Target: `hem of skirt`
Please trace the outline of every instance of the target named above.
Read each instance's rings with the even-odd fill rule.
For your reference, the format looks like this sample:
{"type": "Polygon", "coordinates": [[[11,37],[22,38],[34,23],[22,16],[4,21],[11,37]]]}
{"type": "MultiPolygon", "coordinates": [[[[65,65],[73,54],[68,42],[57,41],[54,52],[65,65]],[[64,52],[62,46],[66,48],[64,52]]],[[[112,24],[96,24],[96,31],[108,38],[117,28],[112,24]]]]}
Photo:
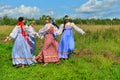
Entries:
{"type": "Polygon", "coordinates": [[[67,58],[65,57],[60,57],[58,58],[64,59],[68,59],[68,56],[67,58]]]}
{"type": "Polygon", "coordinates": [[[23,64],[26,65],[31,65],[35,63],[27,64],[29,63],[19,63],[17,64],[12,64],[15,65],[23,64]]]}
{"type": "Polygon", "coordinates": [[[33,60],[33,58],[11,58],[14,60],[33,60]]]}
{"type": "Polygon", "coordinates": [[[59,62],[59,58],[46,58],[42,59],[38,59],[35,61],[47,63],[48,62],[59,62]]]}
{"type": "Polygon", "coordinates": [[[70,54],[67,52],[58,52],[58,54],[70,54]]]}

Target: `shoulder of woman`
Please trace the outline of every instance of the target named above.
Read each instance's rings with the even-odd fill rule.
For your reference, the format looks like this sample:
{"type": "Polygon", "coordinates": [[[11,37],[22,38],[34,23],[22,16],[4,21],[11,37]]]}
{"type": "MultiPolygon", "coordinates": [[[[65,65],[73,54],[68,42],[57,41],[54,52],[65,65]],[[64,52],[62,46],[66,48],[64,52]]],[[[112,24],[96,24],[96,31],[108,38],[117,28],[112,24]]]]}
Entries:
{"type": "Polygon", "coordinates": [[[64,26],[64,24],[59,25],[62,26],[64,26]]]}
{"type": "Polygon", "coordinates": [[[50,23],[51,24],[49,25],[54,27],[54,25],[50,23]]]}
{"type": "Polygon", "coordinates": [[[45,24],[44,27],[47,27],[48,25],[49,24],[45,24]]]}
{"type": "Polygon", "coordinates": [[[71,22],[72,25],[74,25],[74,22],[71,22]]]}
{"type": "MultiPolygon", "coordinates": [[[[14,26],[17,28],[21,28],[22,27],[19,25],[14,26]]],[[[24,26],[22,26],[23,29],[26,29],[26,27],[24,26]]]]}
{"type": "Polygon", "coordinates": [[[45,24],[44,28],[49,28],[53,26],[50,24],[45,24]]]}
{"type": "Polygon", "coordinates": [[[47,24],[44,25],[46,26],[51,26],[53,24],[49,23],[47,24]]]}
{"type": "Polygon", "coordinates": [[[65,25],[72,26],[75,24],[73,22],[70,22],[65,25]]]}
{"type": "Polygon", "coordinates": [[[54,25],[50,23],[50,24],[47,25],[50,27],[54,27],[52,28],[56,27],[54,25]]]}
{"type": "Polygon", "coordinates": [[[18,25],[14,26],[17,28],[20,28],[20,26],[18,25]]]}

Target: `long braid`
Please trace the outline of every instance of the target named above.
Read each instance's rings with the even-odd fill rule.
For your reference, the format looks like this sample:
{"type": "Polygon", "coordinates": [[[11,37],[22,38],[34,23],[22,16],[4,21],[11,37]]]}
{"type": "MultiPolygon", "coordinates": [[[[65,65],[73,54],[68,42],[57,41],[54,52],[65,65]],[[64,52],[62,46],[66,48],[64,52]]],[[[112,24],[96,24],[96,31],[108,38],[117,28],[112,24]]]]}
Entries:
{"type": "Polygon", "coordinates": [[[64,21],[64,24],[62,34],[64,32],[65,26],[66,25],[66,21],[64,21]]]}

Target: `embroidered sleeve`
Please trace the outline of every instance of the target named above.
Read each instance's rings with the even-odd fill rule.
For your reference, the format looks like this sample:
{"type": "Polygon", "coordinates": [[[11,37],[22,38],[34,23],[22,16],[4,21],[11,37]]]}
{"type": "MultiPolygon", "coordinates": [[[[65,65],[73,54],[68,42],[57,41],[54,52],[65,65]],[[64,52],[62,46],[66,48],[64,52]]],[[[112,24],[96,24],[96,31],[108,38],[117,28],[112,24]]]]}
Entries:
{"type": "Polygon", "coordinates": [[[9,36],[12,38],[16,38],[16,37],[18,33],[18,26],[15,26],[15,27],[12,31],[9,36]]]}
{"type": "Polygon", "coordinates": [[[79,33],[81,33],[83,35],[85,32],[80,28],[73,23],[72,24],[73,29],[79,33]]]}

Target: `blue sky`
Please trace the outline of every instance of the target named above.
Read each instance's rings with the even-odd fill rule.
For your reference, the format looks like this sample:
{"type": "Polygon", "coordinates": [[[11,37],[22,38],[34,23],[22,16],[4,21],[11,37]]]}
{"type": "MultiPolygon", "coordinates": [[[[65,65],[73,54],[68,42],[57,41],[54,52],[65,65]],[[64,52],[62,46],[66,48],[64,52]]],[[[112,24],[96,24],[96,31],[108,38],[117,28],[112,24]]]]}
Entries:
{"type": "Polygon", "coordinates": [[[18,18],[20,16],[24,16],[30,18],[38,18],[42,15],[49,15],[55,18],[60,18],[67,14],[68,15],[72,18],[120,18],[120,0],[0,0],[0,17],[4,17],[2,16],[7,15],[10,17],[18,18]]]}

